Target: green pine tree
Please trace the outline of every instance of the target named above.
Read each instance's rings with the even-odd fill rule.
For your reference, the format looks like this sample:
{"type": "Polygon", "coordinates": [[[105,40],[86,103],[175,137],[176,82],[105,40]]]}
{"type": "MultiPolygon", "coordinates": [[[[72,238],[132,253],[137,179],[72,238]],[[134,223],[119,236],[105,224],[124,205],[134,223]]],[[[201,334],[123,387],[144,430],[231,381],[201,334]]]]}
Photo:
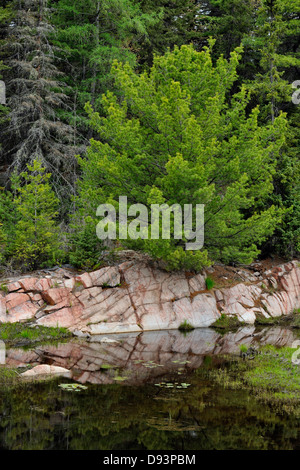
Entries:
{"type": "Polygon", "coordinates": [[[300,202],[300,191],[299,180],[300,170],[299,147],[299,108],[292,103],[292,96],[293,92],[292,83],[298,76],[297,71],[300,65],[300,59],[297,42],[299,24],[300,4],[298,0],[260,0],[256,13],[256,29],[250,37],[244,39],[244,44],[250,45],[259,58],[259,66],[254,78],[248,85],[256,102],[260,104],[261,114],[261,121],[274,123],[277,116],[283,111],[287,113],[288,119],[288,127],[286,135],[286,143],[282,148],[278,158],[274,178],[274,193],[270,199],[270,203],[287,209],[283,223],[269,240],[265,247],[265,253],[275,251],[289,257],[298,256],[300,244],[299,214],[300,202]]]}
{"type": "MultiPolygon", "coordinates": [[[[0,230],[1,248],[0,263],[6,264],[4,263],[13,256],[14,252],[15,227],[18,220],[18,216],[15,203],[13,194],[9,191],[5,191],[4,188],[0,188],[0,230]]],[[[14,180],[14,176],[12,179],[14,180]]]]}
{"type": "Polygon", "coordinates": [[[196,49],[200,50],[207,42],[208,37],[205,33],[209,27],[210,21],[211,6],[208,1],[198,0],[142,0],[140,3],[142,9],[147,15],[154,11],[158,11],[158,21],[154,25],[150,25],[148,29],[148,36],[142,41],[138,56],[140,69],[146,69],[152,66],[154,55],[166,53],[168,49],[173,50],[174,47],[192,43],[196,49]]]}
{"type": "Polygon", "coordinates": [[[27,165],[28,171],[21,173],[20,177],[16,179],[14,189],[16,192],[15,205],[19,219],[16,224],[15,229],[15,236],[13,248],[14,252],[13,257],[24,269],[34,269],[43,265],[50,265],[61,261],[62,253],[60,249],[61,239],[59,228],[56,224],[58,201],[51,187],[49,182],[51,174],[45,172],[45,168],[38,161],[34,161],[32,165],[27,165]]]}
{"type": "Polygon", "coordinates": [[[94,219],[97,205],[104,202],[116,203],[120,195],[127,195],[129,204],[138,202],[150,207],[152,203],[164,204],[205,204],[205,250],[193,252],[184,251],[184,240],[154,240],[140,239],[134,242],[129,240],[125,244],[144,250],[156,258],[165,260],[170,268],[199,268],[208,263],[208,259],[241,262],[248,262],[258,255],[260,243],[273,232],[281,217],[281,212],[273,207],[265,207],[266,202],[273,190],[272,180],[276,164],[276,160],[285,141],[286,121],[283,115],[278,116],[270,126],[259,125],[259,111],[256,107],[248,115],[249,96],[244,87],[229,100],[228,95],[237,77],[236,69],[239,62],[241,50],[235,50],[228,61],[221,56],[214,67],[211,55],[212,44],[199,53],[190,46],[184,46],[155,59],[150,73],[136,74],[129,65],[115,64],[113,70],[122,99],[108,91],[102,100],[106,115],[104,119],[88,105],[87,109],[93,126],[99,134],[100,141],[92,140],[86,159],[79,159],[83,175],[80,187],[80,202],[94,219]]]}
{"type": "Polygon", "coordinates": [[[79,0],[75,2],[71,0],[60,0],[51,2],[53,9],[52,19],[56,29],[52,38],[55,45],[59,47],[58,57],[61,57],[59,62],[67,76],[66,81],[70,88],[70,93],[73,105],[69,110],[63,110],[61,115],[73,125],[78,139],[85,143],[86,135],[90,130],[87,124],[87,117],[83,107],[88,100],[98,109],[99,103],[98,96],[113,86],[113,79],[111,75],[111,66],[115,59],[135,65],[139,49],[139,44],[143,38],[147,36],[148,25],[156,22],[156,13],[144,14],[140,9],[139,4],[131,0],[79,0]]]}

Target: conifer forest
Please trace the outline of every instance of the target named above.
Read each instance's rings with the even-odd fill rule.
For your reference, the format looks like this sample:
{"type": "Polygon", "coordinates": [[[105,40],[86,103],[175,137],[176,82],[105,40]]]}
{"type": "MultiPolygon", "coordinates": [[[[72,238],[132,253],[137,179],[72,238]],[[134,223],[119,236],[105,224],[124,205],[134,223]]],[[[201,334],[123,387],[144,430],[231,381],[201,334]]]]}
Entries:
{"type": "Polygon", "coordinates": [[[149,240],[144,238],[116,241],[114,245],[145,252],[155,259],[163,260],[168,269],[200,269],[214,262],[229,263],[249,263],[261,257],[276,256],[291,259],[297,256],[300,248],[299,129],[300,95],[299,20],[300,0],[140,0],[1,0],[0,26],[2,98],[0,108],[0,221],[1,267],[2,271],[29,270],[65,262],[82,269],[91,269],[99,265],[106,244],[96,236],[97,206],[107,203],[117,204],[119,196],[126,195],[130,204],[201,204],[205,205],[205,243],[200,251],[185,251],[184,240],[149,240]]]}

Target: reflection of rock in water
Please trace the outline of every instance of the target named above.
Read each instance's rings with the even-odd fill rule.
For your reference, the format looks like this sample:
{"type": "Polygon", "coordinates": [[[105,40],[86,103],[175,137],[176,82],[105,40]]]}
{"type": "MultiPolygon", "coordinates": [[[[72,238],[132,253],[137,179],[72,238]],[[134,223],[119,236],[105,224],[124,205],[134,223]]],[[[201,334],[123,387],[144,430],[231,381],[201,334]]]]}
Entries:
{"type": "Polygon", "coordinates": [[[170,373],[183,374],[185,370],[196,369],[202,365],[205,356],[221,354],[239,354],[241,345],[254,346],[269,344],[280,346],[288,346],[292,344],[296,337],[293,330],[277,327],[270,327],[258,330],[251,326],[247,326],[226,334],[223,336],[210,328],[196,329],[185,335],[176,330],[112,335],[110,342],[103,341],[103,337],[95,337],[89,342],[70,342],[54,346],[43,346],[31,351],[23,351],[19,349],[12,349],[7,352],[7,364],[14,366],[30,363],[35,364],[45,363],[66,368],[71,370],[73,379],[83,383],[89,382],[99,384],[113,383],[117,375],[119,379],[127,377],[122,383],[134,385],[139,385],[170,373]]]}

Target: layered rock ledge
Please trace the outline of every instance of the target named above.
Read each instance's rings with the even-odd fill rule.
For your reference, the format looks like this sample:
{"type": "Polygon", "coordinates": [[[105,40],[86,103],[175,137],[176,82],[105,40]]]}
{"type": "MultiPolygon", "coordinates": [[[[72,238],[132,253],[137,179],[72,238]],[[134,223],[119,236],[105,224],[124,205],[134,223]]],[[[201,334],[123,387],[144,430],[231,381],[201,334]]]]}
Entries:
{"type": "Polygon", "coordinates": [[[212,326],[223,314],[237,317],[242,323],[253,324],[259,315],[267,318],[287,315],[300,308],[300,263],[296,260],[264,270],[235,269],[235,276],[227,282],[226,287],[218,286],[207,291],[205,279],[210,273],[193,274],[184,272],[169,273],[158,268],[143,260],[124,262],[115,266],[108,266],[93,272],[73,275],[68,274],[57,279],[52,276],[40,277],[25,277],[2,284],[0,299],[0,322],[21,322],[31,320],[37,325],[66,327],[76,334],[89,336],[113,333],[120,333],[178,329],[185,322],[196,328],[212,326]]]}

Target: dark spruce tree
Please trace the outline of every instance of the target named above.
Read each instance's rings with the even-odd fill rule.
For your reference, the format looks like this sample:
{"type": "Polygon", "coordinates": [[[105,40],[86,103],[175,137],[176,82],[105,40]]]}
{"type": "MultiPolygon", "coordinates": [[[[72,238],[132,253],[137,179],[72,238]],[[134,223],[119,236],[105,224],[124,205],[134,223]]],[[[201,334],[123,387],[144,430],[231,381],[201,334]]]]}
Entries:
{"type": "Polygon", "coordinates": [[[70,94],[72,101],[72,109],[65,109],[61,111],[64,118],[73,125],[79,138],[87,143],[92,134],[87,122],[87,116],[84,110],[85,103],[89,100],[99,111],[101,100],[101,94],[113,87],[113,79],[111,73],[111,68],[114,60],[129,62],[132,66],[136,65],[140,44],[148,34],[147,29],[149,25],[156,23],[156,13],[143,14],[138,4],[130,0],[108,0],[104,2],[99,0],[60,0],[51,2],[52,16],[55,32],[52,37],[54,43],[59,49],[58,56],[59,60],[58,65],[64,69],[66,81],[70,88],[70,94]]]}
{"type": "Polygon", "coordinates": [[[269,203],[286,208],[286,214],[282,223],[265,245],[264,254],[275,252],[290,257],[295,257],[300,251],[300,170],[299,147],[300,140],[299,125],[299,107],[294,104],[292,98],[294,90],[291,85],[300,75],[299,25],[300,9],[300,3],[296,0],[261,0],[257,5],[255,22],[256,28],[250,37],[245,38],[245,43],[251,46],[254,52],[259,59],[255,75],[248,85],[255,102],[259,104],[261,111],[261,120],[266,123],[274,123],[275,119],[283,112],[287,114],[287,127],[286,142],[277,158],[276,169],[274,176],[274,192],[269,203]]]}

